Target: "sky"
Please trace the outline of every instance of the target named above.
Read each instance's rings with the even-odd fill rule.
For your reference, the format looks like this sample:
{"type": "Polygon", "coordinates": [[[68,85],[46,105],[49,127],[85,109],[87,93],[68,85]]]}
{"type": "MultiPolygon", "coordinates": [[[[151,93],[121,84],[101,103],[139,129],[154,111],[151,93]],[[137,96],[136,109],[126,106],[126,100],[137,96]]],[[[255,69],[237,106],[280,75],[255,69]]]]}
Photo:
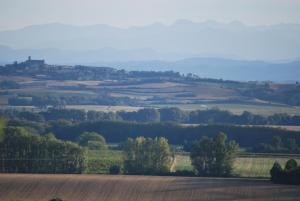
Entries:
{"type": "Polygon", "coordinates": [[[249,25],[265,25],[283,23],[300,23],[300,0],[0,0],[0,30],[9,30],[16,29],[35,24],[60,23],[79,25],[106,24],[121,27],[138,26],[150,24],[158,22],[166,24],[170,24],[179,19],[187,19],[196,22],[200,22],[208,20],[214,20],[223,23],[228,23],[232,21],[240,21],[249,25]]]}

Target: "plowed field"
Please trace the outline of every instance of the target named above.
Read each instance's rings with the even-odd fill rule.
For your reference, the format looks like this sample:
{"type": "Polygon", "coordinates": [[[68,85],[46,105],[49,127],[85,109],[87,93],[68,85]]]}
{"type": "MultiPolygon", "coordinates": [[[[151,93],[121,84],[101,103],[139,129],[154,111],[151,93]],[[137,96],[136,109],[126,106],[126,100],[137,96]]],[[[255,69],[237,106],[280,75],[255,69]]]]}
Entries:
{"type": "Polygon", "coordinates": [[[252,200],[263,201],[300,201],[300,186],[279,185],[273,184],[266,180],[244,179],[203,178],[169,177],[147,176],[120,176],[98,175],[45,175],[37,174],[33,175],[29,174],[0,174],[0,201],[7,201],[13,199],[23,201],[46,201],[55,196],[65,199],[67,201],[170,201],[213,201],[217,200],[222,201],[248,201],[252,200]]]}

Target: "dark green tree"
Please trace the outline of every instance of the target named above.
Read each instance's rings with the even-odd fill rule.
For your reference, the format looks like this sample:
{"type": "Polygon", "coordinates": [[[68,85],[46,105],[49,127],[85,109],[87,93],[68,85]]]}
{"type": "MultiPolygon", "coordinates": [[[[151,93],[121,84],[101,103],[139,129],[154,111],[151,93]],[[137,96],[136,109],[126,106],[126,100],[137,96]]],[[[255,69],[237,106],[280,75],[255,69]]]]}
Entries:
{"type": "Polygon", "coordinates": [[[275,182],[279,182],[281,179],[283,170],[280,164],[276,161],[273,165],[273,166],[270,171],[271,179],[271,181],[275,182]]]}
{"type": "Polygon", "coordinates": [[[162,174],[166,173],[170,171],[171,163],[171,154],[169,144],[165,138],[153,138],[155,139],[149,138],[139,137],[135,139],[130,138],[124,143],[123,149],[125,157],[124,166],[125,173],[132,174],[162,174]]]}
{"type": "Polygon", "coordinates": [[[298,165],[296,160],[295,159],[291,159],[287,161],[285,167],[285,169],[283,170],[288,171],[294,169],[296,169],[298,165]]]}
{"type": "Polygon", "coordinates": [[[58,197],[54,198],[53,198],[48,201],[66,201],[60,198],[56,198],[58,197]]]}
{"type": "Polygon", "coordinates": [[[237,156],[239,149],[239,145],[235,141],[231,141],[227,142],[227,136],[223,132],[212,138],[204,137],[199,141],[193,143],[190,155],[192,162],[192,164],[197,171],[198,175],[215,176],[227,176],[232,173],[233,165],[234,161],[237,156]]]}

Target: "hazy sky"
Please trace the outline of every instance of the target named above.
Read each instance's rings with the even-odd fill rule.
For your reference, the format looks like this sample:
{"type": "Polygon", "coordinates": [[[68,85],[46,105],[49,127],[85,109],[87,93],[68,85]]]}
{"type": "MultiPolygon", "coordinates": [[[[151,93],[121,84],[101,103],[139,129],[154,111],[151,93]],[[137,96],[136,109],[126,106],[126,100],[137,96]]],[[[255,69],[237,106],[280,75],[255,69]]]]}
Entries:
{"type": "Polygon", "coordinates": [[[215,20],[221,22],[228,22],[237,20],[249,25],[287,23],[300,23],[300,0],[0,0],[0,30],[14,29],[34,24],[40,24],[57,22],[77,25],[106,24],[123,27],[148,24],[159,22],[167,24],[173,23],[176,19],[188,19],[197,22],[208,20],[215,20]]]}

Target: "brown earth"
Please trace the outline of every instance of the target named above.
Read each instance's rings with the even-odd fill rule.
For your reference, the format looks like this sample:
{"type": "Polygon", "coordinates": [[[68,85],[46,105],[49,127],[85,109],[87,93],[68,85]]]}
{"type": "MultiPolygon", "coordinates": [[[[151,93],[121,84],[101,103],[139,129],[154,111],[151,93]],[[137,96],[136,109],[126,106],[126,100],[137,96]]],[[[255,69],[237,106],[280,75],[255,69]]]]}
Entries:
{"type": "Polygon", "coordinates": [[[222,201],[281,201],[300,201],[300,186],[279,185],[273,184],[266,180],[248,179],[201,178],[171,177],[145,176],[120,176],[98,175],[62,175],[20,174],[0,174],[0,201],[7,201],[11,199],[16,199],[22,201],[46,201],[55,196],[65,199],[67,201],[163,201],[213,201],[217,200],[222,201]]]}

